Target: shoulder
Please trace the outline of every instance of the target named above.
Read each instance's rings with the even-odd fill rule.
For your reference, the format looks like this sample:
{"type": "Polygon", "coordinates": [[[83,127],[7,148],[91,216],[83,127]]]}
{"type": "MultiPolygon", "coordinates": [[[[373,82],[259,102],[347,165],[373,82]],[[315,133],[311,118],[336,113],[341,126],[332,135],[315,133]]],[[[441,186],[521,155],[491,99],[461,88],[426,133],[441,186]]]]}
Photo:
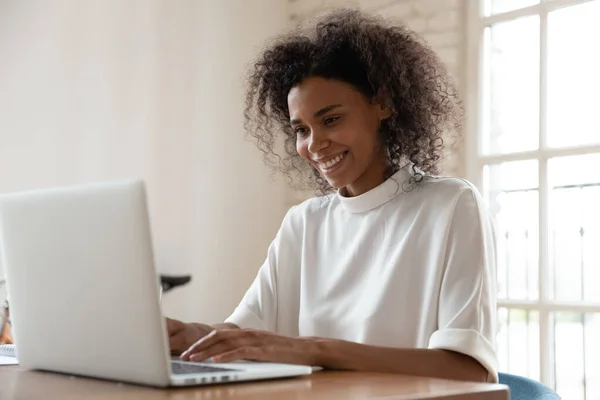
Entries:
{"type": "Polygon", "coordinates": [[[468,203],[477,208],[484,207],[482,197],[478,189],[468,180],[461,178],[442,176],[425,176],[422,181],[414,185],[409,191],[414,192],[419,201],[429,205],[441,208],[449,207],[453,208],[461,204],[468,203]]]}
{"type": "Polygon", "coordinates": [[[324,196],[320,196],[307,199],[289,209],[287,217],[295,221],[308,219],[319,218],[329,212],[338,205],[339,201],[335,195],[328,195],[324,196]]]}
{"type": "Polygon", "coordinates": [[[489,230],[493,235],[493,222],[489,210],[476,186],[469,181],[461,178],[429,176],[425,178],[423,187],[425,191],[430,190],[433,195],[429,196],[435,204],[436,208],[447,210],[447,215],[454,229],[458,229],[463,228],[468,230],[476,228],[480,228],[487,231],[489,230]]]}
{"type": "Polygon", "coordinates": [[[297,231],[302,230],[304,226],[312,221],[321,221],[325,216],[329,212],[338,205],[339,201],[335,195],[329,195],[310,198],[298,204],[291,207],[287,212],[284,218],[283,227],[297,231]]]}
{"type": "Polygon", "coordinates": [[[478,194],[477,188],[468,180],[461,178],[446,176],[436,176],[426,175],[423,179],[420,185],[430,191],[435,191],[437,194],[454,197],[460,196],[466,193],[471,194],[478,194]]]}
{"type": "Polygon", "coordinates": [[[468,180],[454,177],[425,175],[421,181],[409,185],[403,188],[405,193],[400,196],[396,207],[404,218],[411,214],[420,221],[438,232],[443,224],[449,226],[459,220],[465,219],[465,223],[476,223],[480,220],[489,218],[487,208],[477,188],[468,180]],[[412,214],[406,211],[411,210],[412,214]]]}

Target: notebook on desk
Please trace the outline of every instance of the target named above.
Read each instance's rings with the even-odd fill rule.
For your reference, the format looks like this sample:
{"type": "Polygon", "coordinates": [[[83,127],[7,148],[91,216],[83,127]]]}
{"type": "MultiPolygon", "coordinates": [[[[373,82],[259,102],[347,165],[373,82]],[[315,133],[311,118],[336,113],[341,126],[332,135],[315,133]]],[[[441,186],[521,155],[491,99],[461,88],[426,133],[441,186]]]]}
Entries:
{"type": "Polygon", "coordinates": [[[14,365],[19,364],[16,357],[15,346],[12,344],[2,344],[0,347],[0,366],[5,365],[14,365]]]}

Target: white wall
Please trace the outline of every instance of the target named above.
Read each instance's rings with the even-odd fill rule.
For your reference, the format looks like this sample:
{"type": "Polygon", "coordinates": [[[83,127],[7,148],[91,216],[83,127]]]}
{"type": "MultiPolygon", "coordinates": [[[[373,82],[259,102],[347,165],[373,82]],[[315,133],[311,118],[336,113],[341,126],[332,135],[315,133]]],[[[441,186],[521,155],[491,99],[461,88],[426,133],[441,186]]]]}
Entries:
{"type": "MultiPolygon", "coordinates": [[[[288,0],[290,4],[290,18],[296,22],[313,15],[321,13],[333,8],[342,6],[357,7],[387,17],[393,18],[403,23],[424,37],[445,63],[450,73],[456,81],[460,91],[464,93],[466,62],[466,9],[468,0],[288,0]]],[[[465,176],[465,164],[463,146],[462,142],[458,141],[447,155],[447,159],[443,165],[444,174],[455,176],[465,176]]]]}
{"type": "MultiPolygon", "coordinates": [[[[141,175],[147,181],[159,271],[194,274],[194,284],[165,296],[166,312],[179,318],[219,321],[230,312],[250,283],[282,218],[285,208],[299,199],[282,183],[273,183],[253,146],[242,139],[241,116],[244,66],[265,38],[286,28],[290,21],[339,5],[359,6],[389,16],[398,17],[426,37],[441,56],[462,87],[464,80],[464,0],[288,0],[157,0],[0,0],[0,192],[141,175]]],[[[464,175],[462,147],[458,146],[453,157],[445,163],[446,174],[464,175]]]]}
{"type": "Polygon", "coordinates": [[[252,144],[244,141],[242,127],[243,74],[247,63],[265,39],[288,25],[287,2],[280,0],[223,0],[215,1],[175,0],[51,0],[0,0],[0,192],[136,176],[147,179],[158,269],[164,272],[194,274],[193,284],[165,296],[165,309],[170,316],[212,322],[221,320],[234,308],[254,276],[284,214],[283,184],[272,181],[252,144]]]}

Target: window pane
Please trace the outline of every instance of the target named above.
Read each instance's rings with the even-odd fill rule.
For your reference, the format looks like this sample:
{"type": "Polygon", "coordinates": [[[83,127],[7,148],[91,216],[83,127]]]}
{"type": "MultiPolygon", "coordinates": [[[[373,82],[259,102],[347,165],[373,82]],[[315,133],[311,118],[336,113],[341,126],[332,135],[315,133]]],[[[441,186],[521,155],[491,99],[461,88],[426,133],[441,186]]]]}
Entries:
{"type": "Polygon", "coordinates": [[[486,15],[499,13],[506,12],[518,9],[537,4],[539,3],[539,0],[486,0],[485,5],[486,15]]]}
{"type": "Polygon", "coordinates": [[[600,358],[596,355],[600,354],[600,347],[597,340],[600,335],[600,314],[596,313],[585,314],[572,312],[556,312],[554,316],[555,373],[556,391],[565,399],[590,399],[595,400],[600,398],[599,386],[600,374],[600,358]],[[583,397],[585,392],[588,397],[583,397]]]}
{"type": "Polygon", "coordinates": [[[600,57],[598,51],[598,39],[600,35],[600,0],[590,2],[557,10],[550,13],[548,19],[548,88],[547,139],[548,145],[553,147],[581,145],[600,142],[600,130],[597,123],[597,116],[600,105],[598,98],[600,91],[600,57]]]}
{"type": "Polygon", "coordinates": [[[552,289],[554,299],[568,301],[588,300],[600,302],[600,292],[597,285],[600,279],[600,154],[549,159],[549,180],[550,186],[549,211],[549,252],[550,270],[553,282],[552,289]]]}
{"type": "Polygon", "coordinates": [[[497,337],[499,364],[500,371],[528,377],[536,380],[540,380],[539,364],[539,350],[540,346],[539,341],[539,316],[537,311],[501,308],[498,310],[499,322],[499,333],[497,337]]]}
{"type": "Polygon", "coordinates": [[[600,400],[600,355],[600,339],[600,313],[589,313],[585,315],[585,324],[584,331],[585,337],[585,351],[586,361],[585,365],[586,379],[586,391],[588,400],[600,400]]]}
{"type": "Polygon", "coordinates": [[[497,236],[497,265],[499,297],[505,299],[526,300],[534,300],[538,298],[538,168],[537,161],[529,160],[528,161],[510,162],[487,166],[484,170],[484,193],[494,220],[497,236]]]}
{"type": "Polygon", "coordinates": [[[533,16],[492,25],[486,32],[487,61],[484,87],[483,126],[484,132],[483,149],[485,153],[502,153],[531,150],[538,148],[539,127],[539,16],[533,16]]]}

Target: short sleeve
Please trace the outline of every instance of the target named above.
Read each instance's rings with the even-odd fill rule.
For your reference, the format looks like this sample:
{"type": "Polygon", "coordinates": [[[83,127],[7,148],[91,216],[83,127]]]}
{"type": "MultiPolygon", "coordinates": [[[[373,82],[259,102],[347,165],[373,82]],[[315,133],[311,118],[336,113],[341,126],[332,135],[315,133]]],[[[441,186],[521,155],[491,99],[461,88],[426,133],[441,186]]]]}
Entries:
{"type": "Polygon", "coordinates": [[[277,331],[278,323],[278,264],[278,260],[281,258],[282,248],[287,247],[281,243],[290,235],[290,215],[295,207],[292,207],[285,217],[279,230],[275,238],[269,246],[266,258],[259,270],[255,279],[234,311],[225,321],[236,325],[241,328],[273,331],[277,331]]]}
{"type": "Polygon", "coordinates": [[[492,381],[497,381],[498,377],[497,357],[495,348],[496,324],[496,254],[494,233],[490,217],[476,189],[469,185],[458,197],[448,233],[444,272],[440,292],[438,311],[438,330],[431,335],[428,348],[443,349],[453,351],[468,355],[475,359],[488,370],[492,381]]]}
{"type": "Polygon", "coordinates": [[[248,329],[265,330],[274,331],[276,326],[277,304],[277,286],[274,250],[276,243],[275,239],[269,247],[268,253],[266,259],[260,268],[256,277],[239,304],[234,311],[225,321],[236,325],[241,328],[248,329]]]}

